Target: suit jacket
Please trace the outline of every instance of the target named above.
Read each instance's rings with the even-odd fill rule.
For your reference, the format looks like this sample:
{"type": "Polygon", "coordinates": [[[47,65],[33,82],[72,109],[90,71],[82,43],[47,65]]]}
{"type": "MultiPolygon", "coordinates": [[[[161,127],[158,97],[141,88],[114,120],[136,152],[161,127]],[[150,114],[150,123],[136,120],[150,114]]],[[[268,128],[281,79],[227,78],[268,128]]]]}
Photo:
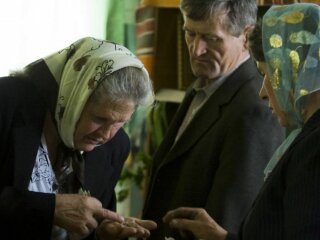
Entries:
{"type": "Polygon", "coordinates": [[[176,134],[185,114],[187,107],[188,92],[169,127],[168,131],[154,158],[150,182],[143,213],[143,218],[155,220],[158,224],[158,229],[153,232],[150,238],[163,240],[165,236],[173,236],[179,240],[178,236],[163,224],[161,219],[167,211],[181,206],[200,207],[205,208],[216,221],[230,232],[237,232],[242,219],[246,214],[263,182],[263,170],[275,149],[284,138],[284,132],[272,115],[265,102],[259,99],[258,93],[260,89],[262,80],[252,60],[249,59],[233,72],[196,114],[177,142],[173,145],[176,134]]]}
{"type": "MultiPolygon", "coordinates": [[[[26,79],[9,77],[0,79],[0,184],[0,239],[50,239],[51,229],[53,222],[53,217],[55,206],[55,195],[51,194],[32,192],[27,191],[41,137],[45,115],[49,107],[47,101],[54,90],[49,87],[51,83],[46,83],[43,90],[26,79]]],[[[85,189],[90,191],[91,195],[100,200],[105,208],[115,210],[116,206],[116,201],[114,189],[122,168],[124,162],[128,154],[130,147],[128,136],[121,129],[111,141],[84,154],[85,164],[85,189]]]]}
{"type": "Polygon", "coordinates": [[[316,240],[320,239],[320,152],[319,144],[320,142],[320,110],[310,118],[303,128],[301,133],[299,134],[268,177],[243,225],[239,239],[252,240],[307,240],[316,240]]]}

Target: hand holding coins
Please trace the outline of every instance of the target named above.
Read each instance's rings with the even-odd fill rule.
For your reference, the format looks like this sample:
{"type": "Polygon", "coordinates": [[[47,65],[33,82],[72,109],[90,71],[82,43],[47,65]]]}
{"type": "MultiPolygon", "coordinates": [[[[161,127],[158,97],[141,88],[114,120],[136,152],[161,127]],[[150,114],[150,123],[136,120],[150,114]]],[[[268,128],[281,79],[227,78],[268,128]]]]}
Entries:
{"type": "Polygon", "coordinates": [[[129,217],[128,217],[121,223],[105,220],[100,224],[96,232],[99,240],[103,240],[105,239],[112,240],[116,240],[124,238],[132,237],[141,238],[146,238],[150,236],[150,230],[152,230],[156,228],[157,227],[156,223],[150,220],[142,220],[137,218],[129,217]]]}

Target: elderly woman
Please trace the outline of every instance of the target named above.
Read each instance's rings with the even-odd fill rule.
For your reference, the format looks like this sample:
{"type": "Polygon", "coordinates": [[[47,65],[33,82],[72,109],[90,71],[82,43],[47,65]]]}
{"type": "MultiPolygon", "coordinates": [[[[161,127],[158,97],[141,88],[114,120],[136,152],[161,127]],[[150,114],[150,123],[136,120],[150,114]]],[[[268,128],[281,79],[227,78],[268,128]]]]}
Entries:
{"type": "Polygon", "coordinates": [[[179,230],[185,236],[191,233],[197,238],[214,240],[237,239],[249,240],[306,239],[319,239],[320,233],[320,193],[319,189],[320,183],[320,150],[319,146],[320,138],[320,66],[319,62],[320,44],[320,7],[313,4],[293,4],[282,6],[274,6],[269,9],[263,18],[262,36],[264,59],[257,59],[259,68],[265,75],[264,85],[261,93],[261,97],[268,97],[274,113],[278,115],[280,122],[284,125],[298,128],[302,126],[301,132],[294,139],[275,166],[267,179],[250,211],[244,220],[240,231],[237,236],[230,234],[211,218],[203,209],[191,208],[179,208],[168,212],[164,219],[171,227],[179,230]]]}
{"type": "Polygon", "coordinates": [[[156,224],[151,221],[142,221],[138,219],[130,219],[130,225],[119,215],[115,213],[116,201],[114,189],[130,147],[129,139],[122,127],[129,119],[138,106],[150,104],[153,100],[152,84],[143,65],[129,50],[118,44],[88,37],[81,39],[62,50],[26,66],[24,70],[0,79],[0,225],[1,239],[77,239],[90,238],[107,239],[127,237],[146,237],[150,234],[149,230],[155,228],[156,224]]]}

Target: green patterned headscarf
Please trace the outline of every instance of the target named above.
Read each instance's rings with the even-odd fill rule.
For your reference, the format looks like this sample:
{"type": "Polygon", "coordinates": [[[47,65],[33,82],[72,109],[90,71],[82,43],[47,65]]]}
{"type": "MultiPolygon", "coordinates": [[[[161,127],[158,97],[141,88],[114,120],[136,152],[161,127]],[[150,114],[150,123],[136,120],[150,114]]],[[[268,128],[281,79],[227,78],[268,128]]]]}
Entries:
{"type": "Polygon", "coordinates": [[[115,43],[89,37],[85,37],[75,42],[68,47],[62,50],[44,58],[44,60],[54,78],[58,82],[59,87],[55,118],[60,136],[67,147],[74,148],[73,136],[75,128],[84,107],[89,97],[99,84],[105,77],[118,70],[125,67],[136,67],[141,69],[149,80],[148,73],[141,61],[126,48],[115,43]]]}
{"type": "Polygon", "coordinates": [[[320,67],[319,63],[320,55],[320,36],[319,32],[320,16],[320,9],[318,5],[307,3],[299,3],[290,5],[272,6],[266,13],[263,18],[262,30],[263,38],[263,50],[272,86],[280,106],[283,111],[287,113],[294,125],[299,126],[303,125],[304,120],[303,116],[305,111],[305,107],[308,102],[306,96],[320,90],[320,67]]]}

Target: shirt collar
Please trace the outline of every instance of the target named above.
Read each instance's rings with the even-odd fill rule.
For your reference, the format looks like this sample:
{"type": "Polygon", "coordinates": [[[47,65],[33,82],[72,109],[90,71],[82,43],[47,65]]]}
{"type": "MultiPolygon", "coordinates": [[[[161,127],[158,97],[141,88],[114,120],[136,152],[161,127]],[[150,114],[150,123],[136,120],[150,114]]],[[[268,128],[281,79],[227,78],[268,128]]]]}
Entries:
{"type": "Polygon", "coordinates": [[[214,81],[210,81],[207,85],[203,87],[200,79],[197,79],[194,84],[193,88],[194,88],[196,92],[201,91],[203,91],[207,97],[214,93],[225,81],[227,78],[229,76],[240,66],[251,57],[249,55],[242,59],[242,60],[237,66],[227,73],[221,76],[215,80],[214,81]]]}

